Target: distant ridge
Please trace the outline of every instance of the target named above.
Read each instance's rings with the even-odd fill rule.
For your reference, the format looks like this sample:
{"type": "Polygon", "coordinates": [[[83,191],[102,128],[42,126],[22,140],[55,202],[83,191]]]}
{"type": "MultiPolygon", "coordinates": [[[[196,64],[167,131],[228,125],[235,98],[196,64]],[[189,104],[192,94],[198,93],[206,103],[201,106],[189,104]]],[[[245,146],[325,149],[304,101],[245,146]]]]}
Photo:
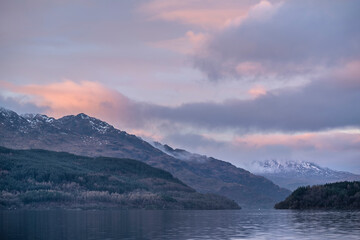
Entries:
{"type": "Polygon", "coordinates": [[[242,207],[265,207],[269,208],[289,195],[290,191],[279,187],[264,177],[257,176],[241,168],[236,167],[230,163],[208,157],[190,153],[183,150],[175,150],[168,146],[168,152],[156,148],[147,142],[135,136],[119,130],[107,123],[84,114],[72,115],[56,119],[44,115],[36,114],[19,115],[12,111],[1,108],[0,113],[0,146],[18,149],[43,149],[55,151],[64,151],[80,155],[94,157],[100,156],[135,159],[169,172],[189,186],[202,193],[213,193],[222,195],[234,200],[242,207]]]}
{"type": "Polygon", "coordinates": [[[275,183],[290,190],[294,190],[298,187],[302,186],[313,185],[337,182],[344,181],[360,181],[360,176],[352,173],[341,171],[337,171],[327,168],[321,167],[314,163],[308,162],[285,161],[281,162],[276,160],[267,160],[262,162],[258,161],[253,163],[252,168],[254,172],[267,178],[271,180],[275,183]]]}

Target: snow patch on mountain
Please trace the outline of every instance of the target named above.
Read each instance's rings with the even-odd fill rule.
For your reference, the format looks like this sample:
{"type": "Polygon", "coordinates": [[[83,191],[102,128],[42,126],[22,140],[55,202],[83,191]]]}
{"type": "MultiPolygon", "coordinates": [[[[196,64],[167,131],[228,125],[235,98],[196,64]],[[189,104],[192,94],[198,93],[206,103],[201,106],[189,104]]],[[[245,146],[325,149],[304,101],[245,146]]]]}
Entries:
{"type": "Polygon", "coordinates": [[[302,175],[309,175],[326,176],[330,176],[336,173],[342,173],[339,171],[332,170],[328,168],[321,167],[315,163],[302,161],[296,162],[298,161],[288,161],[268,160],[263,161],[259,161],[253,162],[253,171],[257,173],[267,173],[271,174],[271,173],[275,174],[280,173],[286,174],[286,173],[302,175]]]}
{"type": "Polygon", "coordinates": [[[0,107],[0,112],[2,116],[6,117],[10,117],[15,114],[16,115],[17,115],[16,113],[10,110],[6,109],[2,107],[0,107]]]}
{"type": "Polygon", "coordinates": [[[55,120],[55,118],[46,116],[47,115],[35,114],[23,114],[19,116],[22,117],[26,119],[30,124],[33,128],[37,126],[38,124],[45,123],[53,123],[55,120]]]}
{"type": "MultiPolygon", "coordinates": [[[[109,124],[100,120],[89,116],[83,113],[76,115],[70,115],[57,119],[41,114],[34,114],[30,113],[18,115],[18,114],[10,110],[0,107],[0,116],[3,120],[1,125],[18,128],[21,132],[26,133],[35,130],[41,131],[43,127],[65,130],[70,131],[76,130],[76,126],[67,125],[67,123],[71,124],[75,122],[73,120],[82,122],[81,126],[87,126],[94,131],[100,134],[105,134],[111,131],[115,131],[119,132],[123,134],[128,134],[122,131],[117,130],[109,124]],[[65,129],[64,126],[68,126],[65,129]]],[[[63,133],[66,134],[66,132],[63,133]]]]}

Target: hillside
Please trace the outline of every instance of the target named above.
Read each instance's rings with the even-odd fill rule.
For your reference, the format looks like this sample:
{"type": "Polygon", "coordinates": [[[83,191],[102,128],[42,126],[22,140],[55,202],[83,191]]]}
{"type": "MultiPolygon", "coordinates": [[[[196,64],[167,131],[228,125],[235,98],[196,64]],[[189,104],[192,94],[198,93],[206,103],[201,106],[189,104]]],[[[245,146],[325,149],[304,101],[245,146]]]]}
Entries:
{"type": "MultiPolygon", "coordinates": [[[[172,147],[155,142],[154,146],[172,156],[182,160],[184,165],[189,167],[198,176],[204,177],[196,182],[194,182],[192,186],[202,192],[212,192],[223,195],[242,203],[246,206],[250,206],[269,207],[268,203],[278,200],[281,201],[292,192],[285,189],[280,188],[272,183],[272,182],[263,177],[255,175],[241,168],[238,168],[227,162],[203,155],[191,153],[182,149],[173,149],[172,147]]],[[[189,181],[192,179],[186,180],[185,182],[189,181]]]]}
{"type": "Polygon", "coordinates": [[[202,162],[176,158],[154,147],[145,141],[135,136],[119,130],[108,124],[98,119],[90,117],[84,114],[72,115],[56,119],[43,115],[35,114],[19,115],[12,111],[1,108],[0,113],[0,146],[18,149],[29,149],[33,148],[69,152],[75,154],[93,157],[101,156],[134,159],[142,161],[150,165],[167,171],[195,190],[202,193],[216,193],[234,199],[241,207],[272,207],[275,203],[280,201],[290,194],[290,191],[279,187],[263,177],[255,175],[245,170],[223,161],[212,158],[205,157],[202,162]]]}
{"type": "Polygon", "coordinates": [[[360,182],[345,182],[341,182],[329,184],[313,186],[301,187],[295,191],[285,200],[275,205],[276,209],[360,209],[360,182]]]}
{"type": "Polygon", "coordinates": [[[198,193],[165,171],[155,168],[136,160],[100,157],[94,158],[79,156],[63,152],[55,152],[43,150],[11,150],[0,146],[0,206],[9,208],[14,207],[38,208],[45,207],[72,207],[101,208],[106,207],[129,208],[166,209],[239,209],[238,205],[233,201],[217,195],[206,195],[198,193]]]}
{"type": "Polygon", "coordinates": [[[345,181],[360,181],[360,176],[352,173],[341,171],[337,171],[327,168],[322,167],[316,164],[311,162],[307,162],[285,161],[281,162],[276,160],[268,160],[261,162],[254,162],[253,165],[254,172],[259,175],[263,176],[269,179],[280,186],[292,190],[294,190],[301,186],[316,185],[345,181]]]}

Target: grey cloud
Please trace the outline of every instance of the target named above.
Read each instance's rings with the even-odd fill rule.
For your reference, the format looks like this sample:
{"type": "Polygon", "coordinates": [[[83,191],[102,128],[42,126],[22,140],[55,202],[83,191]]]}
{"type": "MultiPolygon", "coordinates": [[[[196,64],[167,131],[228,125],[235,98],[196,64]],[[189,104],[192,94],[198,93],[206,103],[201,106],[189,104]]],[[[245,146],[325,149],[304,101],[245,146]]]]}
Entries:
{"type": "Polygon", "coordinates": [[[263,69],[256,72],[262,76],[270,72],[280,76],[309,73],[319,67],[331,67],[347,59],[360,58],[360,30],[359,26],[360,18],[360,2],[355,0],[343,1],[314,1],[306,0],[304,1],[286,1],[279,7],[271,18],[262,21],[254,18],[249,18],[237,27],[231,27],[219,33],[213,37],[200,53],[193,56],[194,66],[204,72],[212,80],[231,77],[241,78],[243,73],[236,71],[237,64],[252,62],[259,63],[263,69]]]}
{"type": "Polygon", "coordinates": [[[203,147],[210,148],[208,147],[217,148],[223,147],[227,144],[225,142],[217,141],[216,141],[212,139],[208,139],[202,136],[203,135],[193,134],[185,134],[173,133],[175,134],[170,134],[166,136],[164,140],[167,143],[171,143],[176,145],[174,146],[181,146],[185,148],[186,149],[198,149],[202,147],[203,147]]]}
{"type": "Polygon", "coordinates": [[[122,1],[108,1],[80,0],[70,1],[58,0],[48,1],[44,0],[34,1],[20,0],[18,1],[0,1],[0,79],[5,81],[28,83],[40,82],[45,83],[59,79],[68,78],[75,80],[85,80],[117,83],[118,79],[127,78],[133,78],[138,79],[152,71],[161,71],[165,66],[171,68],[178,67],[174,57],[163,54],[146,44],[146,42],[155,41],[174,35],[177,30],[165,24],[159,23],[155,24],[145,20],[141,15],[134,12],[144,0],[122,1]]]}
{"type": "MultiPolygon", "coordinates": [[[[257,98],[244,100],[234,99],[219,103],[213,102],[189,103],[174,107],[164,106],[131,100],[120,93],[115,91],[109,91],[107,101],[99,103],[99,111],[95,111],[96,117],[119,124],[118,127],[125,128],[139,128],[144,129],[157,127],[160,132],[175,133],[179,132],[186,133],[195,129],[204,129],[214,131],[230,130],[237,133],[260,132],[272,132],[277,131],[286,132],[311,131],[321,131],[331,129],[351,127],[360,128],[360,109],[357,105],[360,101],[360,85],[359,76],[355,75],[347,77],[336,76],[314,80],[302,88],[290,89],[288,88],[270,92],[257,98]]],[[[25,106],[26,100],[6,98],[0,96],[0,103],[6,107],[20,112],[27,111],[46,112],[46,109],[40,109],[30,102],[25,106]]],[[[188,139],[189,142],[199,141],[199,139],[188,139]]]]}
{"type": "Polygon", "coordinates": [[[39,107],[32,103],[28,102],[24,102],[18,99],[10,97],[5,97],[0,95],[0,107],[3,107],[7,109],[10,109],[20,114],[27,113],[42,113],[46,112],[47,108],[43,107],[39,107]]]}
{"type": "Polygon", "coordinates": [[[306,131],[318,131],[338,128],[351,127],[360,127],[360,109],[357,105],[360,101],[360,85],[358,80],[350,84],[344,79],[328,79],[315,80],[301,89],[283,89],[282,91],[272,92],[258,98],[249,100],[229,100],[222,103],[216,103],[210,102],[185,104],[178,107],[167,107],[147,104],[143,105],[138,105],[136,115],[143,119],[167,120],[171,122],[192,125],[190,126],[214,130],[229,129],[248,132],[255,131],[283,131],[287,132],[306,131]]]}
{"type": "MultiPolygon", "coordinates": [[[[276,144],[259,147],[249,145],[245,142],[242,144],[238,143],[235,147],[231,142],[204,138],[203,136],[195,134],[171,134],[164,139],[165,142],[174,148],[184,149],[191,152],[202,154],[230,162],[237,166],[242,167],[248,170],[252,170],[253,165],[251,163],[254,161],[260,161],[270,159],[284,160],[307,161],[314,162],[323,166],[338,170],[348,171],[356,173],[360,173],[358,169],[360,169],[360,164],[358,160],[360,156],[359,148],[353,148],[353,141],[329,137],[322,140],[327,145],[331,140],[331,145],[335,147],[331,150],[327,149],[307,148],[308,147],[296,148],[291,146],[281,145],[276,145],[276,144]],[[341,148],[337,148],[340,144],[341,148]]],[[[357,137],[351,136],[355,139],[357,137]]]]}

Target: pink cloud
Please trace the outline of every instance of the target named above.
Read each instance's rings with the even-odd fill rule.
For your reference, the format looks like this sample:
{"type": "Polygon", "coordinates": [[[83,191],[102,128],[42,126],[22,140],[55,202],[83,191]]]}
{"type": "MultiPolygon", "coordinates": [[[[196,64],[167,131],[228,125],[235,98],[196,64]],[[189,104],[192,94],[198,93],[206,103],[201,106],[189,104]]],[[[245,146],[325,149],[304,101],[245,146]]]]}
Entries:
{"type": "Polygon", "coordinates": [[[240,63],[236,66],[236,72],[241,75],[254,75],[259,74],[265,71],[264,70],[263,66],[260,63],[254,62],[245,61],[240,63]]]}
{"type": "Polygon", "coordinates": [[[226,26],[232,21],[236,19],[244,18],[249,10],[254,5],[254,1],[246,1],[226,0],[222,1],[212,0],[205,1],[193,0],[182,1],[170,0],[155,0],[145,4],[140,8],[150,16],[150,19],[156,19],[179,22],[179,23],[191,25],[207,29],[220,29],[226,26]]]}
{"type": "Polygon", "coordinates": [[[87,81],[77,82],[66,80],[65,81],[41,85],[32,84],[28,85],[16,85],[6,82],[1,82],[0,85],[8,91],[27,96],[29,102],[41,107],[46,107],[47,111],[46,114],[56,117],[59,117],[70,114],[77,114],[82,112],[110,122],[123,124],[127,125],[132,123],[133,119],[131,108],[132,103],[128,98],[116,91],[107,88],[100,83],[87,81]]]}
{"type": "Polygon", "coordinates": [[[255,97],[255,98],[263,95],[266,95],[267,93],[266,89],[262,86],[256,86],[252,88],[247,92],[252,96],[255,97]]]}
{"type": "Polygon", "coordinates": [[[340,132],[320,132],[318,133],[307,133],[288,135],[290,134],[260,134],[248,135],[240,137],[236,137],[233,141],[233,145],[238,146],[244,146],[248,148],[262,148],[268,146],[276,146],[280,145],[289,147],[293,149],[311,149],[333,151],[342,151],[350,149],[360,149],[360,134],[357,132],[348,133],[340,132]]]}
{"type": "Polygon", "coordinates": [[[245,18],[238,20],[234,17],[227,26],[219,31],[214,31],[209,41],[200,53],[194,53],[194,66],[205,74],[210,80],[231,79],[247,80],[249,75],[262,82],[264,78],[287,79],[296,80],[300,78],[318,76],[326,71],[336,68],[347,61],[352,61],[359,58],[359,49],[357,44],[359,40],[358,28],[353,24],[359,19],[354,10],[359,7],[358,1],[346,1],[346,5],[335,1],[331,4],[324,4],[319,1],[269,1],[264,0],[254,2],[246,11],[245,18]],[[331,28],[325,27],[331,22],[331,28]]]}
{"type": "Polygon", "coordinates": [[[360,60],[355,60],[347,62],[345,64],[335,69],[332,73],[333,75],[339,79],[341,79],[342,80],[338,82],[343,86],[352,88],[356,87],[359,88],[360,86],[360,60]]]}
{"type": "Polygon", "coordinates": [[[194,50],[198,50],[199,49],[201,45],[205,43],[208,37],[208,35],[204,33],[194,33],[193,31],[189,31],[187,32],[186,32],[185,36],[178,38],[166,40],[150,43],[151,46],[161,48],[167,49],[172,51],[175,52],[187,55],[193,53],[194,50]]]}
{"type": "Polygon", "coordinates": [[[47,110],[43,113],[56,118],[62,117],[66,115],[75,115],[80,113],[84,113],[112,124],[116,127],[141,137],[157,141],[161,141],[164,137],[156,131],[156,127],[152,124],[151,119],[141,116],[141,110],[146,104],[134,101],[128,98],[117,91],[108,88],[97,82],[85,81],[77,82],[70,80],[65,80],[61,82],[39,85],[40,84],[22,85],[16,85],[8,82],[0,81],[0,86],[9,93],[23,95],[27,102],[47,110]]]}

